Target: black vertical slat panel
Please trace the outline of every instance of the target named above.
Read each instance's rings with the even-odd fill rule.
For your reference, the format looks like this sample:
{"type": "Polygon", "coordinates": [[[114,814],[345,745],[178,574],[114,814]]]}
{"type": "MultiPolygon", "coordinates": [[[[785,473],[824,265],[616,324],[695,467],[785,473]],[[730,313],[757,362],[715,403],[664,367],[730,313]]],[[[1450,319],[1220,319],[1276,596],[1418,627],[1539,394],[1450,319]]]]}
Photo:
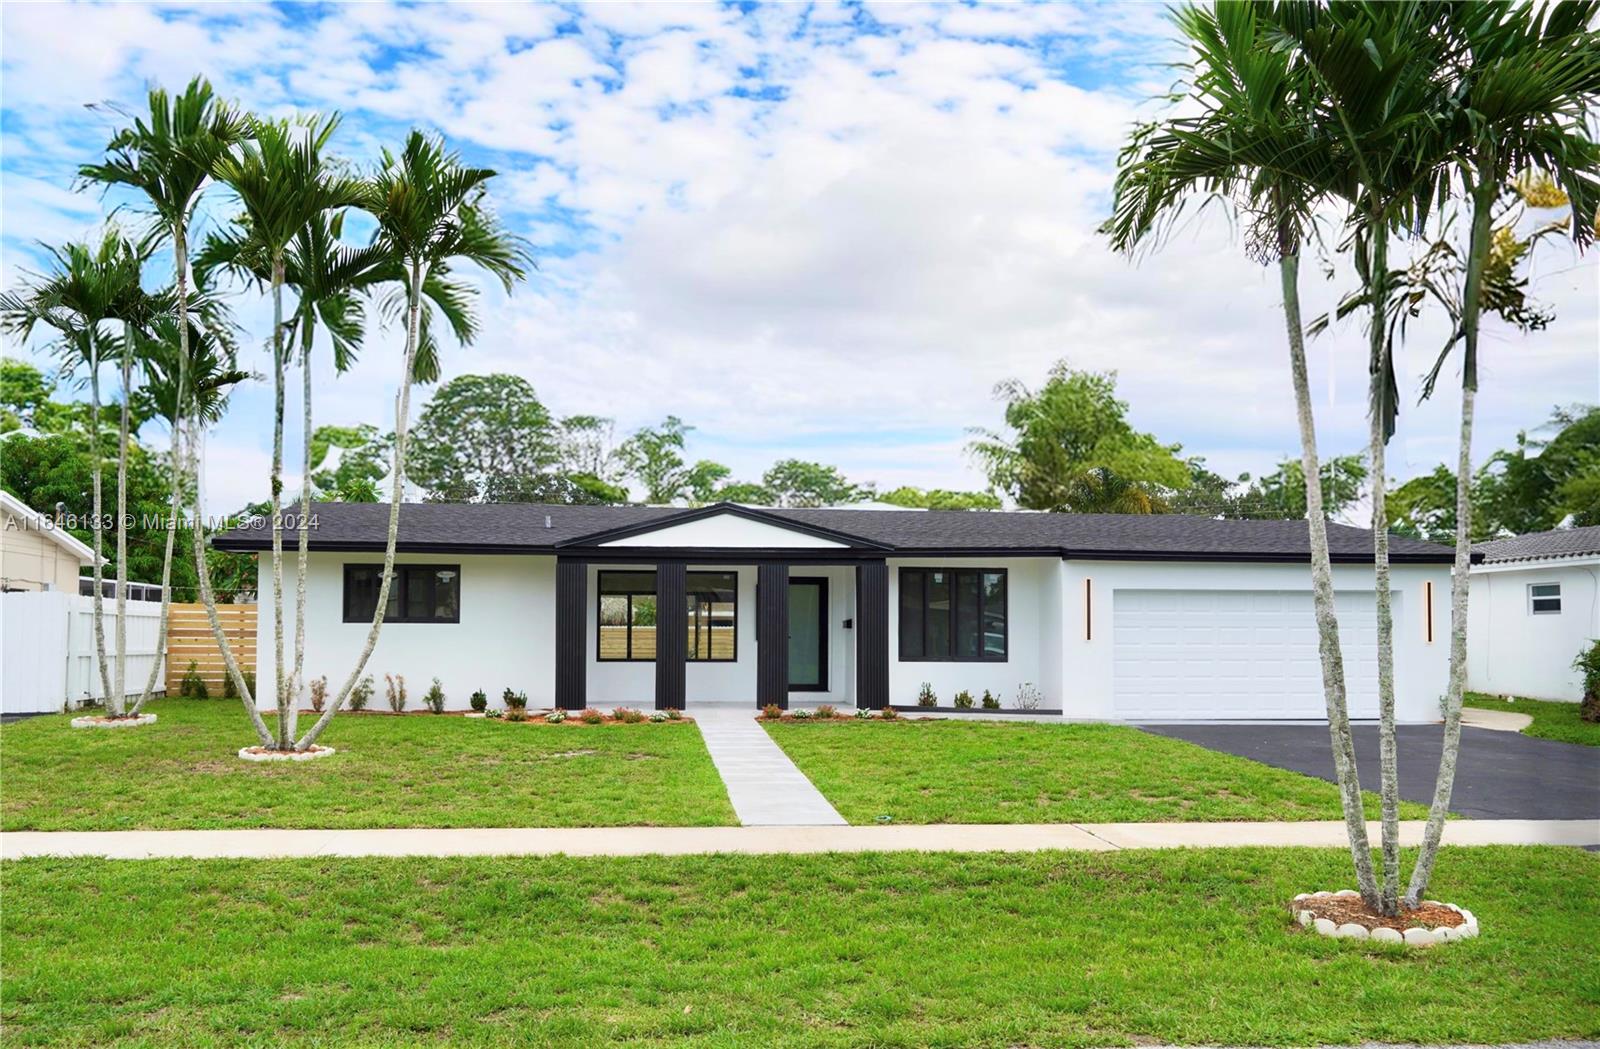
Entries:
{"type": "Polygon", "coordinates": [[[757,707],[763,707],[771,703],[787,709],[789,675],[788,654],[788,565],[781,563],[761,563],[758,568],[757,610],[759,634],[757,657],[757,707]]]}
{"type": "Polygon", "coordinates": [[[876,560],[859,563],[856,570],[857,602],[856,628],[857,658],[856,706],[865,709],[881,709],[889,705],[889,660],[890,656],[888,571],[885,560],[876,560]]]}
{"type": "Polygon", "coordinates": [[[555,677],[557,707],[569,710],[582,710],[586,705],[587,633],[587,564],[583,560],[558,559],[556,570],[555,677]]]}
{"type": "Polygon", "coordinates": [[[661,561],[657,566],[656,662],[655,705],[657,709],[684,709],[686,695],[687,606],[685,562],[681,561],[661,561]]]}

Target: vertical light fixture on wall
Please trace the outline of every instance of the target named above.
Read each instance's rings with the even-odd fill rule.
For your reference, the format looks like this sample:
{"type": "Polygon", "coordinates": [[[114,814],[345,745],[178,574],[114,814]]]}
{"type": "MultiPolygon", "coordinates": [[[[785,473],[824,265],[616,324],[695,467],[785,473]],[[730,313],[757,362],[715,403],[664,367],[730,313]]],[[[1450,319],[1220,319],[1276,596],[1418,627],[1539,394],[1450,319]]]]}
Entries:
{"type": "Polygon", "coordinates": [[[1433,615],[1433,582],[1429,580],[1424,580],[1424,601],[1426,642],[1430,644],[1434,642],[1433,615]]]}
{"type": "Polygon", "coordinates": [[[1084,583],[1085,638],[1086,642],[1092,640],[1092,582],[1091,578],[1085,578],[1084,583]]]}

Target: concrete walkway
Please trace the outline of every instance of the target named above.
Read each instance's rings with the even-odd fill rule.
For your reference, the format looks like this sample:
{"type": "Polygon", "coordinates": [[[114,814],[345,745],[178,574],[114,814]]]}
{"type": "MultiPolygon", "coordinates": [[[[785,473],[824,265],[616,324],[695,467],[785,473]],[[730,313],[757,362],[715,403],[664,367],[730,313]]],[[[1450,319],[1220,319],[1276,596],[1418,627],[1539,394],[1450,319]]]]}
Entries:
{"type": "Polygon", "coordinates": [[[752,708],[744,704],[724,707],[697,705],[692,714],[741,824],[748,826],[843,826],[846,822],[760,725],[752,708]]]}
{"type": "MultiPolygon", "coordinates": [[[[1343,821],[1288,823],[1159,823],[970,825],[775,826],[679,828],[556,828],[122,831],[116,832],[12,832],[0,834],[0,860],[41,856],[92,856],[119,859],[174,858],[250,858],[396,856],[599,856],[814,853],[892,851],[962,852],[1101,851],[1195,847],[1287,846],[1346,847],[1343,821]]],[[[1477,820],[1447,823],[1444,841],[1451,846],[1530,845],[1600,846],[1600,820],[1545,821],[1477,820]]],[[[1413,846],[1421,840],[1422,821],[1402,822],[1402,843],[1413,846]]],[[[1380,827],[1372,822],[1368,832],[1376,842],[1380,827]]]]}
{"type": "Polygon", "coordinates": [[[1515,712],[1469,707],[1462,707],[1461,720],[1463,725],[1491,730],[1518,733],[1532,724],[1533,719],[1531,715],[1515,712]]]}

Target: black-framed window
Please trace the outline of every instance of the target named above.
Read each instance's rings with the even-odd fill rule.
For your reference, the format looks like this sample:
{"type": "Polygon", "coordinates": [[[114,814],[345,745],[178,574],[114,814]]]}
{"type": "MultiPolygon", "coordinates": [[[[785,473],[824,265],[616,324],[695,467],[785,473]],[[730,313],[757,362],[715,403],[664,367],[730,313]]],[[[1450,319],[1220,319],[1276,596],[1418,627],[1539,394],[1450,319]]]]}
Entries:
{"type": "MultiPolygon", "coordinates": [[[[387,600],[385,622],[406,623],[458,623],[460,619],[460,565],[454,564],[412,565],[395,565],[387,600]]],[[[382,573],[382,564],[345,564],[344,569],[343,618],[346,623],[371,622],[376,606],[382,573]]]]}
{"type": "Polygon", "coordinates": [[[687,626],[687,660],[691,662],[733,662],[737,660],[737,600],[738,578],[736,571],[718,572],[701,571],[686,573],[687,610],[689,619],[687,626]]]}
{"type": "Polygon", "coordinates": [[[899,570],[899,627],[900,661],[1005,662],[1008,649],[1008,583],[1006,569],[970,568],[905,568],[899,570]]]}
{"type": "Polygon", "coordinates": [[[637,571],[603,571],[598,573],[597,592],[597,660],[602,661],[654,661],[656,653],[657,600],[655,571],[651,570],[637,571]]]}

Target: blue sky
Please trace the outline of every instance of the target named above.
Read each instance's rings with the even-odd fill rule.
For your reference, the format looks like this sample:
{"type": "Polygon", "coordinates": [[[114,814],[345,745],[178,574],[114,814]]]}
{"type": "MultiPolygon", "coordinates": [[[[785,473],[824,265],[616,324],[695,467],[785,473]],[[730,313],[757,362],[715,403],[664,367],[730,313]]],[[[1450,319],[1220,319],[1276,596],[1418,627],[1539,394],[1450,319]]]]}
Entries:
{"type": "MultiPolygon", "coordinates": [[[[8,286],[39,261],[36,243],[84,236],[120,201],[71,191],[74,165],[96,156],[117,118],[92,102],[138,107],[147,82],[177,87],[199,71],[227,95],[262,112],[342,111],[338,151],[362,163],[417,124],[442,133],[471,160],[502,171],[493,199],[505,220],[535,245],[541,270],[509,299],[485,286],[485,335],[475,347],[446,353],[446,374],[510,370],[528,378],[555,412],[612,415],[620,433],[674,413],[696,426],[690,454],[721,460],[751,480],[776,457],[818,458],[884,485],[979,487],[982,478],[962,451],[967,427],[998,424],[992,385],[1009,376],[1037,382],[1055,358],[1117,371],[1136,423],[1230,473],[1264,470],[1296,448],[1274,274],[1245,260],[1220,215],[1197,223],[1161,253],[1133,262],[1111,255],[1093,231],[1104,215],[1117,146],[1148,97],[1168,86],[1174,52],[1160,4],[946,5],[131,5],[8,5],[0,11],[0,274],[8,286]]],[[[1553,404],[1600,400],[1597,264],[1554,245],[1534,259],[1535,292],[1559,311],[1552,330],[1527,337],[1490,331],[1478,448],[1487,452],[1542,421],[1553,404]]],[[[207,445],[210,508],[226,509],[262,494],[270,439],[270,390],[262,383],[243,391],[207,445]]],[[[1363,444],[1363,336],[1353,324],[1312,347],[1324,448],[1352,452],[1363,444]]],[[[319,422],[384,421],[397,379],[399,332],[375,332],[354,373],[336,379],[325,361],[316,375],[319,422]]],[[[1402,478],[1451,457],[1454,403],[1408,406],[1390,461],[1402,478]]],[[[1412,390],[1438,334],[1424,324],[1400,365],[1412,390]]],[[[241,293],[238,309],[255,336],[250,363],[262,368],[263,304],[241,293]]],[[[1327,307],[1350,278],[1324,284],[1308,266],[1308,314],[1327,307]]],[[[230,210],[219,192],[206,209],[210,221],[230,210]]]]}

